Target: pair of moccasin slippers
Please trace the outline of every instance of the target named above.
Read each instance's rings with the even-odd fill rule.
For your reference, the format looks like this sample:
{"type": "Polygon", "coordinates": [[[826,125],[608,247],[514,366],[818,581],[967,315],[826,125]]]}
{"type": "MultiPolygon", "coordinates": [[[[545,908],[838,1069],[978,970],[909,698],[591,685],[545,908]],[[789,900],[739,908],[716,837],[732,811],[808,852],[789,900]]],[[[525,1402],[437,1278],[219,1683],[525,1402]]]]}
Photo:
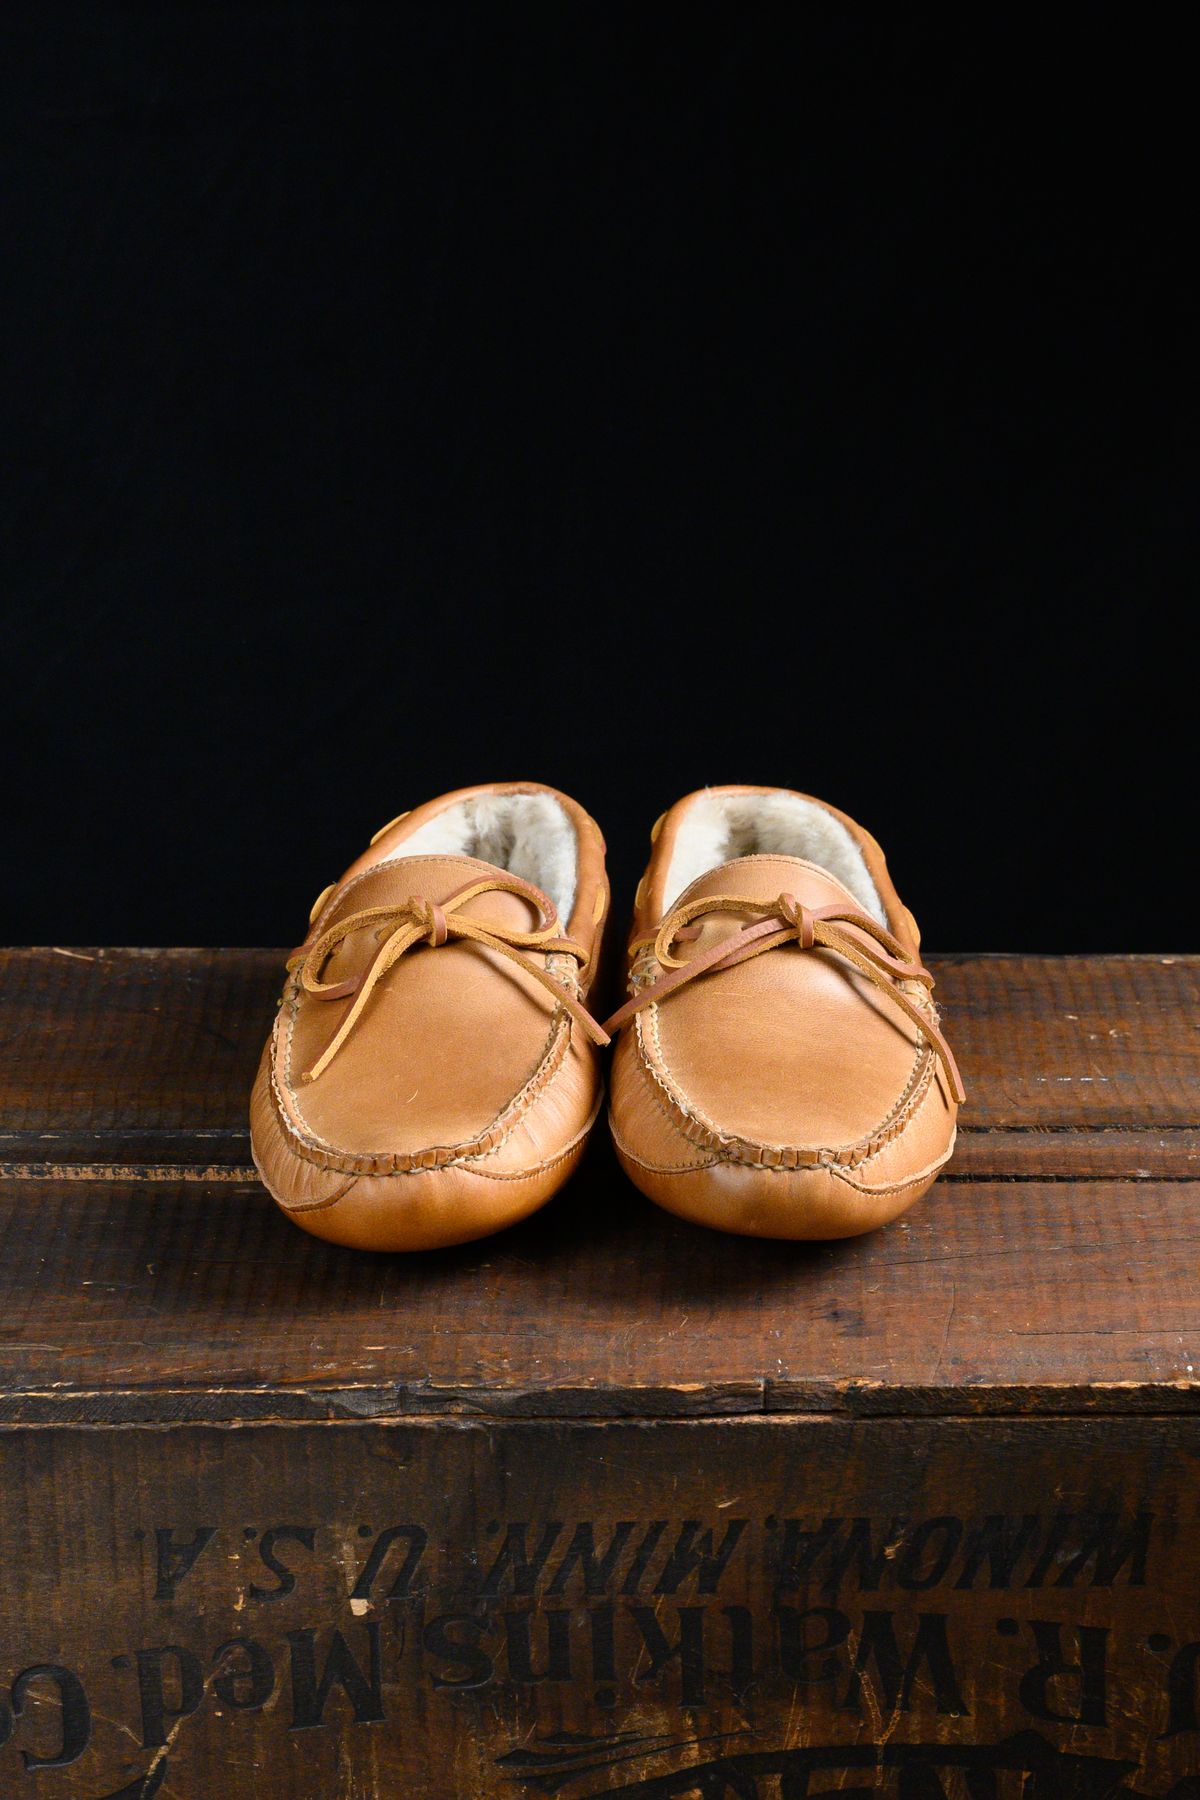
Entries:
{"type": "Polygon", "coordinates": [[[511,1224],[542,1206],[574,1171],[603,1104],[601,1050],[614,1037],[610,1125],[621,1165],[642,1193],[676,1215],[730,1232],[795,1240],[857,1235],[894,1218],[928,1189],[952,1153],[962,1083],[937,1019],[914,919],[896,895],[875,840],[837,809],[791,790],[738,786],[702,790],[679,801],[654,826],[652,858],[638,888],[626,964],[627,1000],[603,1024],[594,1016],[609,903],[604,840],[594,820],[565,794],[530,782],[461,789],[394,819],[312,909],[308,936],[288,960],[288,979],[251,1099],[252,1151],[265,1185],[288,1216],[316,1237],[369,1250],[418,1250],[469,1241],[511,1224]]]}

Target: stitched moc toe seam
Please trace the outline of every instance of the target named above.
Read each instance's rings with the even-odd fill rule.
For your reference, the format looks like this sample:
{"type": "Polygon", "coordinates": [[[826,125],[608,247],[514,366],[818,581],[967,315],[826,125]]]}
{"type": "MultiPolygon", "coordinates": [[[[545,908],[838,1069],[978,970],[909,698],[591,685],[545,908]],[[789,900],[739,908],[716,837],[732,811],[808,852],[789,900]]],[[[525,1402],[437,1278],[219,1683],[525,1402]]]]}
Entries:
{"type": "Polygon", "coordinates": [[[630,959],[630,999],[608,1024],[622,1028],[613,1067],[611,1121],[617,1152],[629,1176],[651,1199],[682,1216],[734,1232],[796,1238],[854,1235],[888,1221],[928,1189],[953,1150],[959,1079],[929,994],[931,979],[919,963],[916,925],[895,894],[875,840],[832,808],[787,790],[726,788],[688,797],[664,817],[638,897],[630,959]]]}
{"type": "Polygon", "coordinates": [[[265,1184],[283,1211],[312,1235],[357,1248],[431,1248],[469,1241],[521,1220],[545,1204],[573,1172],[583,1154],[603,1098],[599,1090],[580,1128],[556,1150],[542,1154],[540,1142],[560,1142],[562,1124],[528,1120],[493,1149],[422,1166],[415,1158],[398,1168],[352,1173],[303,1157],[285,1134],[282,1118],[270,1094],[269,1070],[263,1065],[253,1095],[255,1161],[265,1184]]]}
{"type": "Polygon", "coordinates": [[[607,900],[602,838],[593,821],[567,797],[530,783],[462,790],[395,820],[314,908],[309,935],[289,960],[289,977],[251,1098],[252,1145],[265,1184],[287,1216],[317,1236],[367,1249],[429,1248],[475,1238],[527,1215],[552,1195],[577,1163],[600,1103],[597,1046],[605,1036],[586,1010],[607,900]]]}

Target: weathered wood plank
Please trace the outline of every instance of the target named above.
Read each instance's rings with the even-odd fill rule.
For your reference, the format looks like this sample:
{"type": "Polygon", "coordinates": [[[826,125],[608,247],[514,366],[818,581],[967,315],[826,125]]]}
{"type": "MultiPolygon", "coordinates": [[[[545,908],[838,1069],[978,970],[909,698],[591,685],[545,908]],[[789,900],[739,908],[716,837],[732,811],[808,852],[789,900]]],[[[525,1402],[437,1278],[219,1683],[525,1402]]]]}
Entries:
{"type": "Polygon", "coordinates": [[[479,1412],[662,1416],[795,1409],[820,1412],[1138,1409],[1194,1406],[1200,1389],[1200,1183],[943,1182],[903,1220],[863,1240],[806,1246],[726,1238],[670,1219],[619,1181],[602,1142],[568,1190],[542,1214],[503,1236],[451,1251],[400,1259],[341,1250],[298,1233],[255,1186],[227,1183],[8,1182],[0,1185],[0,1417],[125,1419],[479,1412]]]}
{"type": "Polygon", "coordinates": [[[282,1219],[246,1170],[245,1097],[278,982],[278,957],[260,952],[12,952],[0,968],[0,1794],[34,1785],[49,1800],[235,1799],[350,1800],[357,1795],[782,1800],[868,1790],[894,1800],[1195,1799],[1200,1750],[1196,1521],[1200,1513],[1200,1187],[1196,960],[972,958],[944,962],[940,990],[973,1089],[954,1170],[911,1214],[865,1240],[812,1246],[749,1242],[691,1228],[646,1205],[619,1176],[601,1132],[581,1173],[546,1212],[492,1241],[422,1257],[364,1256],[310,1240],[282,1219]]]}
{"type": "Polygon", "coordinates": [[[984,1179],[1019,1180],[1200,1180],[1200,1129],[1116,1126],[1089,1129],[1036,1127],[972,1129],[961,1126],[953,1161],[941,1179],[960,1182],[984,1179]]]}
{"type": "Polygon", "coordinates": [[[252,950],[107,950],[16,949],[0,952],[0,1160],[25,1163],[248,1164],[247,1102],[258,1054],[272,1017],[282,972],[278,953],[252,950]]]}
{"type": "Polygon", "coordinates": [[[1200,957],[1080,957],[980,956],[931,959],[938,978],[937,992],[958,1055],[970,1071],[970,1103],[962,1121],[974,1130],[1041,1127],[1168,1129],[1200,1126],[1200,957]]]}
{"type": "Polygon", "coordinates": [[[192,1800],[347,1800],[408,1795],[437,1800],[600,1800],[812,1800],[838,1792],[914,1800],[1195,1800],[1200,1543],[1195,1529],[1200,1420],[829,1420],[792,1418],[648,1423],[524,1422],[0,1432],[0,1793],[192,1800]],[[71,1758],[30,1776],[21,1757],[71,1758]]]}
{"type": "MultiPolygon", "coordinates": [[[[138,1177],[162,1165],[205,1180],[221,1169],[250,1173],[246,1099],[279,988],[282,957],[272,950],[47,950],[0,951],[0,1164],[6,1173],[41,1179],[120,1168],[138,1177]]],[[[951,1176],[1189,1178],[1200,1172],[1200,958],[1051,958],[981,956],[935,960],[941,997],[971,1092],[951,1176]]]]}

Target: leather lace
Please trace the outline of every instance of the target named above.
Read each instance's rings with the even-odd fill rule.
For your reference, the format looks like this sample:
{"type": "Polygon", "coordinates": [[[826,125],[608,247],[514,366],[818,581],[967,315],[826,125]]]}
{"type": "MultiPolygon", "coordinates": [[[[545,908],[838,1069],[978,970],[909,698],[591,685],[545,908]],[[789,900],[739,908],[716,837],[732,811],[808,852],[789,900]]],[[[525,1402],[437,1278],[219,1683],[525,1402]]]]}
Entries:
{"type": "Polygon", "coordinates": [[[599,1046],[609,1043],[608,1034],[556,975],[534,959],[535,954],[567,953],[586,966],[589,957],[584,947],[561,932],[554,908],[536,888],[516,877],[506,875],[472,881],[437,903],[415,894],[398,903],[371,907],[347,915],[292,953],[287,962],[288,971],[299,969],[302,989],[314,998],[328,1001],[354,996],[354,1002],[329,1045],[302,1079],[313,1082],[328,1067],[357,1025],[380,979],[406,953],[422,944],[436,950],[453,941],[475,942],[502,956],[536,979],[599,1046]],[[364,974],[333,982],[320,980],[330,955],[346,938],[363,929],[388,932],[364,974]],[[489,892],[509,893],[525,900],[534,908],[539,924],[530,932],[464,915],[462,909],[472,899],[489,892]]]}
{"type": "Polygon", "coordinates": [[[768,951],[794,942],[803,952],[822,948],[836,952],[864,974],[902,1011],[927,1039],[940,1060],[957,1104],[966,1100],[962,1080],[952,1052],[937,1024],[899,984],[914,982],[930,992],[935,978],[919,963],[908,959],[895,936],[862,911],[836,904],[809,910],[786,892],[773,901],[763,903],[732,896],[713,896],[686,903],[666,918],[655,935],[635,940],[635,948],[652,942],[655,959],[666,972],[658,979],[640,989],[606,1021],[604,1029],[612,1035],[639,1011],[698,977],[727,969],[768,951]],[[753,920],[685,962],[673,954],[675,943],[698,937],[701,928],[694,922],[717,911],[753,920]]]}

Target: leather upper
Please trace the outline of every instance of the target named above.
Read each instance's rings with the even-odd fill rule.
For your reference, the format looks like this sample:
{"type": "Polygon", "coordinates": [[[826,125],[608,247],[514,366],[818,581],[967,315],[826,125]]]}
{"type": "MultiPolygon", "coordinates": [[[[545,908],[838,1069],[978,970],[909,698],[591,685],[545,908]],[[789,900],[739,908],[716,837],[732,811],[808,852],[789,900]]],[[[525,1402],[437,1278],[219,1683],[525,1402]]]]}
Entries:
{"type": "Polygon", "coordinates": [[[533,1209],[559,1185],[583,1143],[599,1104],[600,1076],[585,1003],[597,970],[600,934],[608,903],[603,840],[593,820],[568,798],[531,783],[460,789],[395,821],[319,901],[304,944],[289,958],[289,975],[252,1098],[253,1148],[264,1180],[281,1206],[316,1234],[371,1248],[412,1248],[477,1236],[533,1209]],[[427,841],[439,813],[479,797],[549,794],[562,807],[575,837],[575,894],[570,920],[560,921],[547,894],[478,857],[440,851],[404,853],[409,840],[427,841]]]}
{"type": "MultiPolygon", "coordinates": [[[[918,929],[892,888],[881,851],[867,833],[833,808],[822,809],[850,833],[862,854],[879,911],[868,917],[861,897],[812,860],[776,853],[742,855],[708,870],[668,903],[666,874],[695,796],[690,796],[665,816],[638,896],[629,961],[631,995],[614,1058],[611,1119],[619,1153],[634,1181],[660,1203],[709,1224],[770,1235],[832,1237],[867,1229],[905,1207],[932,1179],[952,1150],[959,1081],[920,965],[918,929]],[[722,965],[722,947],[732,944],[745,959],[722,965]],[[687,980],[688,963],[708,959],[709,968],[687,980]],[[738,906],[707,911],[703,903],[722,897],[738,906]],[[829,945],[818,940],[824,911],[829,945]],[[663,921],[688,920],[681,930],[663,921]]],[[[771,794],[773,790],[731,787],[718,795],[771,794]]]]}

